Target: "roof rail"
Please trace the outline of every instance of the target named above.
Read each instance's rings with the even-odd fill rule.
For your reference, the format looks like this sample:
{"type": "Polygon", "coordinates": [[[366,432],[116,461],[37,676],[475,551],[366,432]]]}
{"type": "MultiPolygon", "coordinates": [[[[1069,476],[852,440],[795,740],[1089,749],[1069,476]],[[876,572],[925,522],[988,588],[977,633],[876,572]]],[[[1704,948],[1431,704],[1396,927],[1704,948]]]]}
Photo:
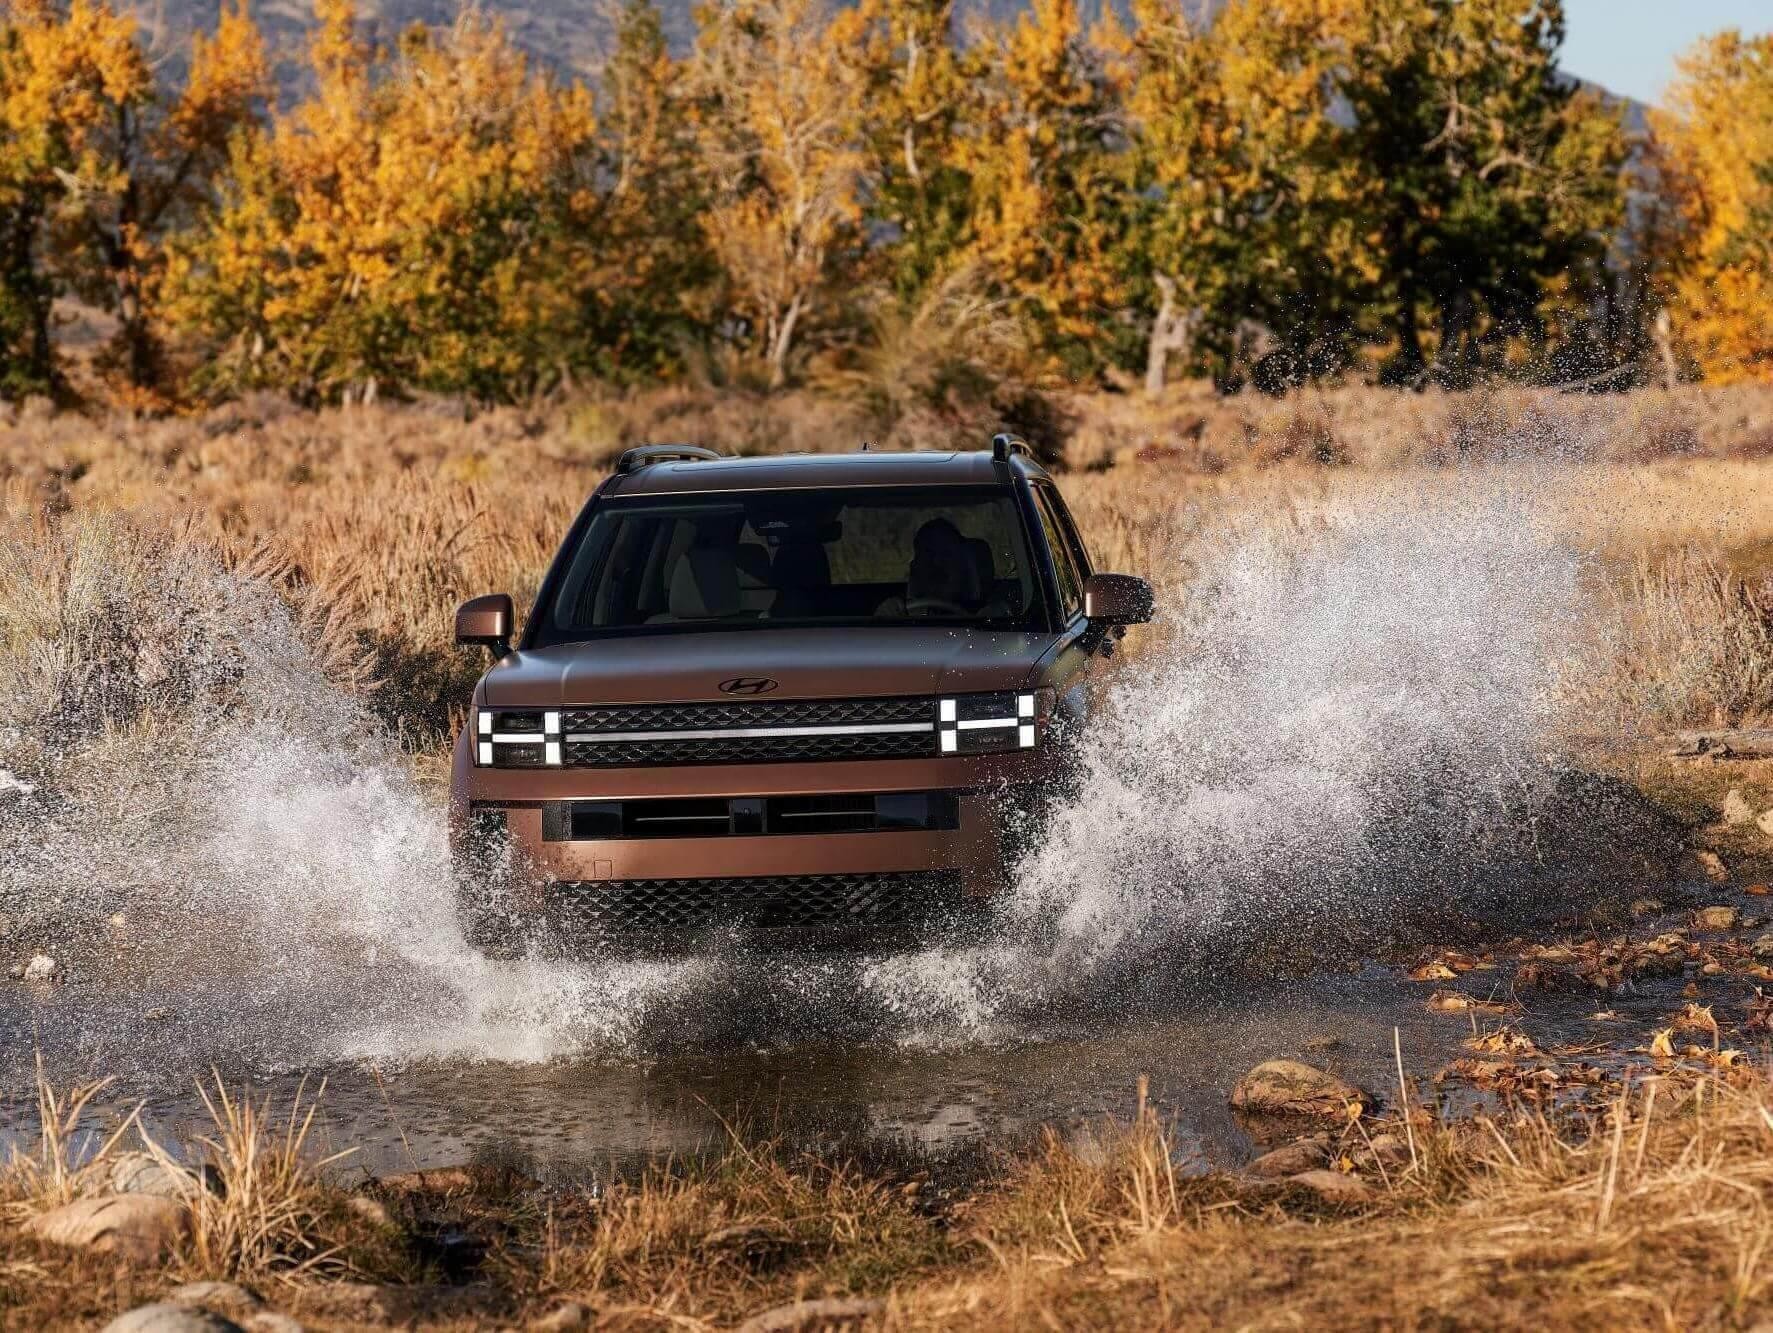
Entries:
{"type": "Polygon", "coordinates": [[[1020,437],[1010,433],[1005,432],[994,435],[991,442],[991,447],[994,460],[1006,463],[1015,453],[1034,459],[1033,451],[1026,441],[1020,437]]]}
{"type": "Polygon", "coordinates": [[[685,444],[657,444],[638,446],[625,450],[618,459],[615,470],[618,475],[630,473],[655,463],[675,461],[699,461],[718,460],[723,456],[714,451],[700,446],[685,444]]]}

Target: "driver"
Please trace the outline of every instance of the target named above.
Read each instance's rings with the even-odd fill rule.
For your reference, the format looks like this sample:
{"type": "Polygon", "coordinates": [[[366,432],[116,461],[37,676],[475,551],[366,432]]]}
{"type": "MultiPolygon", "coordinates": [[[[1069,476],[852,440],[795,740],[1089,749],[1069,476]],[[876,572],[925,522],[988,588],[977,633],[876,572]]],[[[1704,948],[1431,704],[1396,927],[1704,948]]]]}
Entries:
{"type": "Polygon", "coordinates": [[[875,609],[877,618],[968,617],[981,599],[978,570],[966,538],[948,518],[938,517],[925,522],[916,533],[903,596],[890,596],[875,609]]]}

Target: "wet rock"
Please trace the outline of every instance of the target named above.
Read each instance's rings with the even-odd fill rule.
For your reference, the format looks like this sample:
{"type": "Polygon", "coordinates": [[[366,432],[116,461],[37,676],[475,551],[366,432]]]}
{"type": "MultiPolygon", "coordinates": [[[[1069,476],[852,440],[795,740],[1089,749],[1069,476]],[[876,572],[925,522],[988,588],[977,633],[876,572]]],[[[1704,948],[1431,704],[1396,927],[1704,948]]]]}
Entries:
{"type": "Polygon", "coordinates": [[[1314,1135],[1277,1148],[1256,1158],[1244,1170],[1249,1174],[1264,1179],[1284,1179],[1324,1166],[1328,1158],[1329,1141],[1326,1135],[1314,1135]]]}
{"type": "Polygon", "coordinates": [[[1773,837],[1773,808],[1762,813],[1755,822],[1758,829],[1769,837],[1773,837]]]}
{"type": "Polygon", "coordinates": [[[1721,807],[1721,822],[1729,827],[1749,823],[1755,816],[1755,811],[1739,789],[1733,788],[1727,792],[1721,807]]]}
{"type": "Polygon", "coordinates": [[[1729,878],[1729,869],[1721,857],[1715,852],[1708,849],[1699,849],[1694,852],[1695,859],[1707,877],[1714,882],[1726,882],[1729,878]]]}
{"type": "Polygon", "coordinates": [[[1360,1090],[1336,1076],[1297,1061],[1282,1059],[1263,1062],[1244,1075],[1234,1087],[1229,1101],[1235,1109],[1272,1114],[1307,1116],[1339,1120],[1346,1118],[1348,1105],[1365,1100],[1360,1090]]]}
{"type": "Polygon", "coordinates": [[[162,1302],[136,1308],[118,1317],[105,1326],[101,1333],[242,1333],[240,1326],[227,1318],[201,1309],[171,1302],[162,1302]]]}
{"type": "Polygon", "coordinates": [[[1729,930],[1735,927],[1737,920],[1737,911],[1732,907],[1719,905],[1702,908],[1696,913],[1695,924],[1697,928],[1712,930],[1729,930]]]}
{"type": "Polygon", "coordinates": [[[751,1317],[738,1326],[737,1333],[792,1333],[797,1330],[822,1329],[860,1323],[883,1309],[884,1303],[878,1299],[824,1298],[794,1302],[773,1308],[751,1317]]]}
{"type": "Polygon", "coordinates": [[[262,1310],[264,1303],[257,1294],[239,1284],[223,1281],[198,1281],[181,1285],[167,1293],[166,1301],[188,1307],[198,1307],[223,1314],[236,1319],[243,1319],[262,1310]]]}
{"type": "Polygon", "coordinates": [[[590,1327],[595,1313],[581,1302],[568,1300],[546,1315],[532,1321],[526,1327],[529,1333],[566,1333],[590,1327]]]}
{"type": "Polygon", "coordinates": [[[145,1152],[128,1152],[117,1157],[104,1174],[96,1191],[108,1194],[138,1194],[178,1200],[189,1200],[204,1189],[202,1179],[195,1173],[169,1163],[164,1163],[145,1152]]]}
{"type": "Polygon", "coordinates": [[[185,1208],[174,1200],[152,1195],[117,1194],[77,1200],[31,1219],[25,1226],[26,1233],[55,1244],[102,1253],[113,1253],[144,1262],[157,1258],[174,1248],[189,1226],[185,1208]]]}
{"type": "Polygon", "coordinates": [[[59,965],[55,959],[45,954],[36,954],[24,966],[19,975],[24,981],[32,983],[47,983],[56,980],[60,971],[59,965]]]}
{"type": "Polygon", "coordinates": [[[1358,1178],[1328,1169],[1316,1169],[1299,1173],[1288,1178],[1290,1183],[1310,1190],[1326,1202],[1337,1203],[1362,1203],[1377,1197],[1377,1190],[1358,1178]]]}

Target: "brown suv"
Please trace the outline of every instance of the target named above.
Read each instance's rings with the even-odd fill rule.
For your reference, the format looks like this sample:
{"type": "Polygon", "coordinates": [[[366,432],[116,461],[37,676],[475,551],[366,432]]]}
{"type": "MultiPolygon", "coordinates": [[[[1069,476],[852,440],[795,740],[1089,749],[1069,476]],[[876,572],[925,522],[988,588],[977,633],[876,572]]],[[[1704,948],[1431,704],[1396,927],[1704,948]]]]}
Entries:
{"type": "Polygon", "coordinates": [[[1069,727],[1083,712],[1087,669],[1129,625],[1150,619],[1151,592],[1142,578],[1096,573],[1057,488],[1018,440],[999,435],[989,451],[729,458],[687,445],[630,449],[579,514],[550,569],[515,648],[509,596],[476,597],[457,611],[456,641],[489,647],[496,661],[479,682],[453,757],[450,824],[470,938],[485,947],[552,935],[565,940],[781,929],[793,940],[939,920],[996,888],[1032,809],[1062,785],[1069,727]]]}

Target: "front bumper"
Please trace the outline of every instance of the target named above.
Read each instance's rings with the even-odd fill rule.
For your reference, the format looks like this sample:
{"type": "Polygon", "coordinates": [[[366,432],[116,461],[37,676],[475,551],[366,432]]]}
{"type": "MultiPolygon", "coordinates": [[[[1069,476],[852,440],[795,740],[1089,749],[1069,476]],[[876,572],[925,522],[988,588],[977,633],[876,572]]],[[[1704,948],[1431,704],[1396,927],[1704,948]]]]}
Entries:
{"type": "MultiPolygon", "coordinates": [[[[746,904],[833,899],[836,916],[866,926],[883,895],[927,890],[958,901],[981,900],[998,891],[1033,806],[1058,783],[1059,761],[1055,747],[1007,754],[906,759],[595,769],[499,769],[474,766],[464,737],[456,747],[451,790],[451,828],[459,847],[495,813],[514,872],[499,892],[506,911],[525,922],[594,917],[643,890],[674,903],[698,887],[756,916],[746,904]],[[579,802],[762,798],[934,792],[953,798],[953,827],[812,833],[712,833],[706,836],[583,838],[562,835],[561,808],[579,802]]],[[[802,924],[795,911],[777,906],[762,913],[774,924],[802,924]]]]}

